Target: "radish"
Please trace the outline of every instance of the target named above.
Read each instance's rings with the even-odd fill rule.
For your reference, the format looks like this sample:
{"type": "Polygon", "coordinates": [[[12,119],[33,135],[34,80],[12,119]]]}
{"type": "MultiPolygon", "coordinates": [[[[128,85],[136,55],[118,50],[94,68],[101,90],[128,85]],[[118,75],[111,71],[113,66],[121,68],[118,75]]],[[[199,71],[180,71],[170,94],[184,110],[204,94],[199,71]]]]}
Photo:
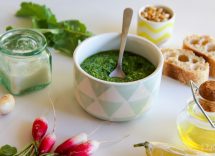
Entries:
{"type": "Polygon", "coordinates": [[[100,142],[93,140],[89,140],[76,146],[75,146],[69,150],[69,154],[68,152],[66,156],[89,156],[93,153],[99,148],[100,144],[107,143],[114,143],[122,141],[124,139],[130,135],[126,135],[121,138],[114,141],[104,141],[100,142]]]}
{"type": "Polygon", "coordinates": [[[54,124],[53,128],[52,133],[49,134],[44,137],[41,142],[38,149],[39,155],[50,152],[56,141],[56,136],[54,132],[55,132],[56,124],[56,114],[54,106],[54,102],[53,102],[49,93],[48,94],[49,100],[52,107],[54,119],[54,124]]]}
{"type": "Polygon", "coordinates": [[[46,132],[48,128],[48,124],[47,120],[43,117],[38,117],[40,118],[36,118],[33,123],[32,130],[32,135],[35,141],[40,141],[46,133],[46,132]]]}
{"type": "Polygon", "coordinates": [[[79,154],[77,153],[82,154],[80,153],[84,154],[88,154],[89,155],[96,151],[99,147],[100,143],[98,141],[92,140],[88,140],[88,141],[78,145],[74,148],[70,150],[70,155],[79,154]]]}
{"type": "Polygon", "coordinates": [[[39,146],[38,152],[40,153],[38,154],[42,154],[50,152],[56,141],[56,135],[53,133],[46,135],[41,142],[39,146]]]}
{"type": "Polygon", "coordinates": [[[85,152],[72,152],[74,153],[71,153],[68,155],[65,156],[89,156],[91,155],[85,152]]]}
{"type": "Polygon", "coordinates": [[[61,154],[68,153],[70,149],[71,150],[74,149],[77,145],[81,144],[87,141],[87,134],[85,133],[81,133],[68,139],[61,144],[55,149],[55,153],[61,154]]]}

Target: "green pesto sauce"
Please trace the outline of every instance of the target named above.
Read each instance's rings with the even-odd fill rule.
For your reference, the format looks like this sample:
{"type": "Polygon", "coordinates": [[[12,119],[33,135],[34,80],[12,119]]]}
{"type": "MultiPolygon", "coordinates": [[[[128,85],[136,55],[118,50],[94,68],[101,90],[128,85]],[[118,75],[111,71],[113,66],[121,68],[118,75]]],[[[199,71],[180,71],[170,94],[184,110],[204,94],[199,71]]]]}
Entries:
{"type": "Polygon", "coordinates": [[[124,79],[114,77],[114,78],[109,77],[109,74],[116,68],[119,52],[118,50],[111,50],[109,51],[103,51],[95,54],[91,56],[84,60],[81,64],[81,68],[92,76],[102,80],[110,81],[115,82],[126,82],[135,81],[143,78],[149,75],[155,70],[155,66],[145,58],[139,55],[126,51],[125,51],[123,59],[123,65],[122,65],[124,73],[127,75],[124,79]]]}

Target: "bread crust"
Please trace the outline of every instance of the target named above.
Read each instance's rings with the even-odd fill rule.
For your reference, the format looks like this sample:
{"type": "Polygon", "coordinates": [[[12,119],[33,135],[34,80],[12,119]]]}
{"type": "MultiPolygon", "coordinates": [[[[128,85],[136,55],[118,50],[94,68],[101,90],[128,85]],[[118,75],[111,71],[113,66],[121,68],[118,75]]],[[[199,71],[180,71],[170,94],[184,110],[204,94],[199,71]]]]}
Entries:
{"type": "MultiPolygon", "coordinates": [[[[194,35],[190,35],[192,36],[188,36],[184,39],[183,44],[183,48],[186,49],[191,50],[198,56],[202,57],[209,63],[210,69],[210,75],[211,77],[215,77],[215,54],[214,57],[212,55],[211,56],[209,51],[208,53],[207,46],[210,45],[214,45],[215,47],[215,39],[209,36],[204,36],[194,35]],[[193,46],[196,44],[192,44],[192,41],[196,40],[195,41],[199,40],[200,43],[199,47],[193,46]],[[207,42],[206,44],[201,44],[205,42],[204,41],[208,41],[207,42]]],[[[213,52],[215,53],[215,51],[213,52]]]]}
{"type": "Polygon", "coordinates": [[[204,59],[200,57],[194,55],[194,54],[192,51],[180,49],[162,49],[162,53],[163,53],[165,59],[164,64],[163,70],[163,74],[172,78],[178,80],[183,83],[189,85],[190,81],[191,80],[198,84],[200,84],[207,80],[208,80],[209,72],[209,67],[208,63],[206,63],[204,59]],[[186,62],[180,61],[179,57],[182,55],[187,56],[189,59],[190,60],[186,62]],[[200,69],[196,70],[195,68],[196,66],[200,66],[204,69],[200,69]],[[192,59],[194,59],[198,62],[193,63],[191,60],[192,59]],[[167,56],[170,55],[174,54],[172,57],[167,56]]]}
{"type": "Polygon", "coordinates": [[[192,80],[197,83],[198,81],[197,75],[196,77],[195,74],[191,72],[187,71],[186,71],[181,68],[180,67],[168,62],[167,60],[167,62],[165,61],[163,72],[163,74],[172,78],[178,80],[183,83],[186,84],[188,84],[190,80],[192,80]]]}

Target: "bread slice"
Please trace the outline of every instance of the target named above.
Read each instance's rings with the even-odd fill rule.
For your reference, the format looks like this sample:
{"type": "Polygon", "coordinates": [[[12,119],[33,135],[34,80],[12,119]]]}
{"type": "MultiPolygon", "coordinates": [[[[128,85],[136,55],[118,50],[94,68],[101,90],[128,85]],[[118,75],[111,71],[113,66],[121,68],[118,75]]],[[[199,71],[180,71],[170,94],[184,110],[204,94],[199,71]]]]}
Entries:
{"type": "Polygon", "coordinates": [[[164,57],[164,61],[163,74],[167,76],[171,77],[185,84],[189,84],[190,80],[193,80],[195,83],[200,84],[207,80],[208,80],[209,74],[209,64],[201,57],[196,56],[192,51],[183,49],[172,49],[166,48],[168,49],[163,49],[161,50],[164,57]]]}
{"type": "Polygon", "coordinates": [[[188,49],[193,51],[196,55],[201,56],[209,63],[210,69],[210,75],[211,77],[215,77],[215,39],[209,36],[191,35],[192,36],[187,36],[184,40],[183,44],[183,48],[188,49]]]}

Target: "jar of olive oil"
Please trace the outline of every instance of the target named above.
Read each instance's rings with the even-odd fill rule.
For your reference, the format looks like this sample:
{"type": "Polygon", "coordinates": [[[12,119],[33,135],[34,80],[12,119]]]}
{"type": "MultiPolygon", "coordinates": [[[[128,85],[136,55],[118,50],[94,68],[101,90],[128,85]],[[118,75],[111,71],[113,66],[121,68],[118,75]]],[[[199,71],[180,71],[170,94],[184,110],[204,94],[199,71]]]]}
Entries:
{"type": "Polygon", "coordinates": [[[179,135],[181,139],[184,143],[186,145],[189,147],[199,150],[211,153],[215,153],[215,129],[214,125],[215,117],[215,81],[208,81],[204,83],[199,87],[197,95],[197,99],[200,105],[200,108],[196,103],[193,99],[192,99],[187,102],[187,106],[184,109],[179,115],[177,119],[177,126],[179,135]],[[210,124],[209,122],[209,118],[211,122],[210,124]],[[214,91],[212,90],[210,89],[214,89],[214,91]]]}
{"type": "Polygon", "coordinates": [[[47,47],[47,43],[45,37],[40,33],[36,31],[29,29],[14,29],[7,32],[0,36],[0,79],[2,84],[14,95],[18,95],[43,88],[48,85],[51,81],[51,55],[47,47]]]}

